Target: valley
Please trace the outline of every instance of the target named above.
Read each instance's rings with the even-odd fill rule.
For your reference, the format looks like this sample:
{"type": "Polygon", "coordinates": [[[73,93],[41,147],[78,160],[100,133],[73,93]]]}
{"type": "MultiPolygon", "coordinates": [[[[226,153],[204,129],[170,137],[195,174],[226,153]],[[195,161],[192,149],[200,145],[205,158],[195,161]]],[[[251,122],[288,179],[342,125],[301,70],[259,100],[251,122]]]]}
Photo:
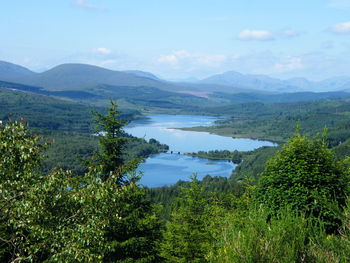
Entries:
{"type": "MultiPolygon", "coordinates": [[[[237,88],[226,82],[206,80],[201,83],[178,83],[164,81],[150,73],[135,71],[117,72],[86,65],[62,65],[43,73],[34,73],[12,64],[5,72],[9,77],[0,78],[0,127],[10,127],[16,120],[25,125],[13,129],[29,129],[30,135],[40,135],[33,147],[42,147],[35,172],[42,174],[32,189],[49,189],[43,195],[51,202],[52,192],[57,192],[57,198],[78,194],[95,201],[79,201],[75,195],[70,202],[80,202],[78,206],[90,209],[90,202],[100,202],[93,215],[106,209],[106,214],[98,217],[110,219],[110,207],[116,205],[128,215],[130,204],[147,209],[147,224],[152,221],[150,227],[156,226],[163,231],[168,228],[177,212],[195,205],[198,212],[188,212],[190,216],[196,218],[207,209],[203,216],[216,224],[222,224],[228,216],[234,215],[237,220],[247,221],[253,212],[256,220],[264,219],[265,210],[254,211],[259,188],[267,168],[275,158],[283,158],[293,151],[293,161],[286,160],[287,165],[293,164],[296,157],[310,154],[311,163],[317,157],[317,165],[311,164],[312,170],[324,162],[333,164],[338,174],[346,174],[350,152],[350,96],[344,83],[341,89],[331,88],[321,92],[301,91],[290,84],[287,89],[279,81],[271,91],[266,91],[271,79],[264,84],[259,82],[255,89],[250,86],[255,80],[237,88]],[[102,133],[101,126],[96,125],[96,115],[108,129],[113,123],[114,134],[102,133]],[[108,165],[98,163],[102,161],[108,163],[123,163],[115,172],[102,170],[108,165]],[[326,161],[316,155],[323,151],[328,156],[326,161]],[[107,153],[107,148],[113,146],[118,154],[107,153]],[[131,197],[120,193],[124,188],[131,197]],[[120,196],[126,200],[115,202],[120,196]],[[307,147],[305,151],[298,148],[307,147]]],[[[199,230],[215,234],[218,228],[205,226],[199,230]]],[[[327,235],[322,230],[316,230],[317,235],[327,235]]],[[[229,218],[231,228],[236,219],[229,218]]],[[[41,213],[46,214],[48,209],[42,208],[41,213]]],[[[168,239],[163,236],[158,243],[168,239]]],[[[267,80],[259,75],[259,81],[267,80]]],[[[323,240],[325,236],[312,238],[323,240]]],[[[87,217],[81,216],[82,223],[87,217]]],[[[10,158],[13,154],[4,154],[10,158]]],[[[240,78],[245,76],[234,74],[240,78]]],[[[6,128],[0,132],[8,132],[6,128]]],[[[239,222],[233,225],[239,227],[239,222]]]]}
{"type": "MultiPolygon", "coordinates": [[[[254,88],[239,84],[243,80],[250,85],[257,82],[247,80],[254,78],[269,85],[272,79],[259,76],[246,76],[232,72],[194,83],[180,83],[164,81],[150,73],[137,71],[127,71],[119,72],[82,64],[71,64],[61,65],[43,73],[35,73],[20,66],[1,61],[0,80],[0,120],[24,118],[35,133],[43,134],[47,141],[55,142],[47,149],[50,157],[44,169],[48,171],[56,163],[65,168],[83,172],[79,158],[86,159],[97,147],[97,138],[91,137],[93,126],[91,115],[92,110],[103,112],[110,98],[118,103],[123,117],[130,121],[155,114],[166,119],[179,118],[180,113],[190,119],[194,113],[214,121],[213,125],[191,122],[173,126],[170,122],[167,128],[181,129],[177,133],[201,132],[193,137],[198,139],[198,146],[194,146],[194,140],[184,143],[193,146],[184,150],[177,146],[171,146],[170,138],[179,139],[175,131],[166,138],[155,138],[162,143],[170,144],[170,149],[176,152],[190,153],[195,156],[208,157],[207,151],[228,150],[233,154],[237,150],[242,153],[241,159],[249,158],[256,152],[246,153],[242,152],[256,148],[243,148],[229,144],[236,138],[272,141],[282,145],[295,131],[297,126],[306,134],[313,137],[321,133],[325,127],[328,131],[328,139],[332,146],[337,146],[338,151],[345,155],[349,137],[346,127],[349,120],[350,109],[348,105],[350,94],[346,92],[346,78],[342,79],[341,91],[334,86],[323,92],[302,92],[295,86],[294,92],[284,93],[273,89],[269,92],[262,90],[260,84],[254,88]],[[215,134],[224,141],[209,144],[206,138],[200,139],[202,134],[215,134]],[[229,89],[234,81],[241,88],[229,89]],[[65,150],[67,145],[73,146],[71,151],[65,150]],[[209,147],[201,148],[204,144],[209,147]],[[60,151],[58,155],[53,153],[60,151]]],[[[130,154],[129,159],[133,156],[148,156],[159,151],[157,147],[145,145],[131,146],[136,155],[130,154]]],[[[133,135],[142,138],[139,142],[159,136],[153,129],[145,138],[142,132],[133,135]]],[[[244,162],[232,174],[240,174],[244,162]]],[[[200,171],[191,170],[184,178],[189,177],[191,173],[200,171]]],[[[228,177],[232,172],[225,172],[228,177]]],[[[292,88],[292,80],[288,85],[292,88]]],[[[206,166],[202,166],[203,174],[206,166]]]]}
{"type": "Polygon", "coordinates": [[[136,1],[80,0],[53,1],[37,0],[33,1],[1,1],[0,23],[0,263],[350,263],[350,0],[286,1],[203,0],[197,1],[170,1],[158,0],[136,1]]]}

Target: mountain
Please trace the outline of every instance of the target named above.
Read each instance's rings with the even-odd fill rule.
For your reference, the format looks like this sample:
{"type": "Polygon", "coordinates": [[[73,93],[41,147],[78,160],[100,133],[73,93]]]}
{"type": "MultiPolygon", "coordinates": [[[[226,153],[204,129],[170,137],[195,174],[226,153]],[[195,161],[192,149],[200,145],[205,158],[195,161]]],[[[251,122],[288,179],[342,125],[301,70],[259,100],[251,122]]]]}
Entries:
{"type": "MultiPolygon", "coordinates": [[[[167,81],[159,79],[158,77],[151,73],[133,70],[127,71],[115,71],[96,66],[84,64],[62,64],[44,72],[18,76],[11,78],[0,78],[0,80],[17,83],[30,86],[41,87],[46,90],[55,91],[80,90],[86,91],[90,89],[104,85],[119,87],[150,87],[173,92],[193,94],[204,92],[224,91],[227,86],[218,85],[191,83],[180,83],[167,81]]],[[[252,91],[245,88],[231,87],[229,93],[246,92],[252,91]]]]}
{"type": "Polygon", "coordinates": [[[16,83],[1,81],[0,79],[0,91],[3,90],[21,91],[24,92],[34,94],[34,93],[44,95],[66,98],[74,100],[88,100],[101,98],[98,95],[84,91],[78,90],[55,91],[51,91],[43,89],[43,88],[31,86],[16,83]]]}
{"type": "Polygon", "coordinates": [[[229,86],[243,89],[257,90],[271,92],[291,92],[300,91],[295,87],[290,85],[289,83],[282,80],[263,75],[253,75],[249,74],[245,75],[238,72],[233,71],[229,71],[222,74],[218,74],[204,79],[198,82],[204,84],[213,84],[225,86],[229,86]]]}
{"type": "Polygon", "coordinates": [[[283,81],[286,85],[297,88],[298,90],[303,91],[313,90],[315,84],[304,78],[293,78],[283,81]]]}
{"type": "Polygon", "coordinates": [[[345,76],[341,76],[339,77],[335,77],[324,80],[317,83],[316,82],[317,87],[316,88],[321,91],[340,90],[349,90],[350,88],[350,77],[345,76]]]}
{"type": "Polygon", "coordinates": [[[229,87],[242,88],[254,90],[258,90],[268,92],[303,92],[307,91],[318,92],[323,92],[346,91],[350,90],[350,77],[343,76],[326,79],[322,81],[310,81],[304,78],[293,78],[285,80],[274,78],[264,75],[241,74],[241,73],[233,71],[229,71],[224,73],[211,76],[200,81],[198,83],[204,84],[219,85],[229,87]]]}
{"type": "Polygon", "coordinates": [[[55,91],[62,91],[75,90],[86,91],[89,89],[103,85],[122,87],[150,87],[173,92],[177,92],[191,94],[198,94],[206,97],[214,92],[222,92],[231,94],[238,93],[283,93],[306,92],[306,91],[319,92],[350,91],[350,77],[345,76],[332,78],[317,82],[308,80],[304,78],[293,78],[285,80],[270,77],[265,75],[243,74],[234,71],[230,71],[220,74],[214,75],[204,79],[195,81],[194,79],[179,82],[163,80],[151,73],[137,70],[119,71],[111,70],[96,66],[84,64],[63,64],[41,73],[35,73],[24,67],[7,62],[0,61],[0,81],[4,81],[18,83],[31,86],[40,87],[46,90],[55,91]]]}
{"type": "Polygon", "coordinates": [[[149,75],[144,73],[147,77],[138,74],[111,70],[91,65],[83,64],[62,64],[42,73],[40,73],[24,76],[14,79],[11,81],[23,84],[42,87],[51,90],[59,90],[84,89],[84,88],[102,84],[116,86],[147,86],[171,90],[176,88],[172,84],[158,80],[149,77],[149,75]]]}
{"type": "Polygon", "coordinates": [[[11,63],[3,61],[0,61],[0,80],[12,80],[18,78],[35,75],[37,73],[35,73],[24,67],[11,63]]]}
{"type": "Polygon", "coordinates": [[[151,73],[137,70],[126,70],[128,71],[124,71],[124,72],[133,74],[140,77],[143,77],[155,80],[160,80],[157,76],[151,73]]]}

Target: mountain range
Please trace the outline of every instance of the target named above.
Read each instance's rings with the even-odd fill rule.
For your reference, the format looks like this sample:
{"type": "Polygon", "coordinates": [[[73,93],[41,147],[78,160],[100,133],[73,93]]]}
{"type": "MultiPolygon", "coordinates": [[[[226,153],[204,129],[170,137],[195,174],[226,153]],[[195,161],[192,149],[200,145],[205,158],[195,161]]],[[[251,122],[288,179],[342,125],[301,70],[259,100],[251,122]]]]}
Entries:
{"type": "Polygon", "coordinates": [[[214,84],[226,86],[231,87],[239,87],[241,88],[257,90],[269,92],[300,92],[305,91],[322,92],[339,91],[350,90],[350,77],[346,77],[346,76],[330,78],[322,81],[310,81],[305,78],[293,78],[285,80],[274,78],[264,75],[258,75],[246,74],[246,75],[233,71],[229,71],[222,74],[214,75],[199,81],[199,83],[206,84],[214,84]]]}
{"type": "Polygon", "coordinates": [[[76,90],[82,90],[86,91],[94,87],[103,85],[123,87],[150,87],[173,92],[191,94],[197,96],[205,96],[208,94],[217,92],[232,93],[289,93],[310,91],[319,92],[350,91],[350,77],[345,76],[332,78],[317,82],[308,80],[304,78],[295,78],[283,80],[263,75],[242,74],[234,71],[229,71],[224,73],[211,76],[201,80],[194,80],[190,82],[181,82],[167,81],[159,78],[152,73],[134,70],[124,71],[117,71],[91,65],[83,64],[63,64],[41,73],[34,72],[22,66],[3,61],[0,61],[0,81],[10,82],[39,87],[53,91],[76,90]]]}

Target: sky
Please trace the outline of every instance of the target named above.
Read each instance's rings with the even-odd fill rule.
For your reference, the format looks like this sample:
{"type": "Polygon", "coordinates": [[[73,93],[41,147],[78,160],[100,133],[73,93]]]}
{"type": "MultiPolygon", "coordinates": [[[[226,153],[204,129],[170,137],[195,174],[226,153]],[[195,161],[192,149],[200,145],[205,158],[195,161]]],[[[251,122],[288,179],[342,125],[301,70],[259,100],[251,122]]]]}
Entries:
{"type": "Polygon", "coordinates": [[[22,65],[34,71],[41,72],[63,63],[87,63],[115,70],[139,70],[151,72],[165,79],[178,79],[201,78],[231,70],[247,74],[263,74],[284,79],[295,77],[303,77],[313,80],[321,80],[326,78],[345,75],[350,76],[350,0],[295,0],[291,1],[271,0],[38,0],[0,0],[0,60],[6,61],[22,65]]]}

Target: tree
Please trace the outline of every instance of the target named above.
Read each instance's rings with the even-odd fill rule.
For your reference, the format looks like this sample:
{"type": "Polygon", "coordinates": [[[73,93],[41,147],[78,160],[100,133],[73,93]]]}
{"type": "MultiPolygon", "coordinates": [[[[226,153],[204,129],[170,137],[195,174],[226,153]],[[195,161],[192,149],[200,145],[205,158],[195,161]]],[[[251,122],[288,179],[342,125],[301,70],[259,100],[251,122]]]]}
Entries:
{"type": "Polygon", "coordinates": [[[282,207],[289,206],[296,210],[321,219],[328,225],[329,229],[336,228],[339,221],[336,217],[334,209],[340,208],[345,205],[346,197],[348,193],[349,171],[346,161],[337,161],[334,154],[327,146],[326,141],[321,139],[311,140],[303,136],[297,132],[282,148],[278,153],[267,162],[258,188],[258,199],[271,208],[276,211],[282,207]]]}
{"type": "Polygon", "coordinates": [[[212,227],[217,227],[218,225],[214,226],[217,221],[219,213],[215,213],[221,208],[210,205],[210,199],[203,193],[203,189],[195,177],[194,177],[188,188],[183,188],[183,197],[178,198],[178,207],[171,213],[171,220],[167,222],[166,229],[161,247],[161,255],[165,258],[166,262],[183,263],[206,262],[206,256],[214,239],[214,232],[212,227]]]}
{"type": "MultiPolygon", "coordinates": [[[[127,140],[124,135],[123,127],[126,123],[126,119],[121,119],[117,104],[110,100],[111,106],[106,115],[101,114],[95,111],[92,113],[95,117],[95,123],[97,124],[96,131],[100,135],[99,146],[99,151],[95,152],[93,157],[88,164],[88,168],[92,169],[92,172],[99,172],[101,180],[106,180],[111,174],[117,172],[121,175],[127,172],[133,171],[137,166],[140,160],[130,162],[126,165],[123,155],[127,140]],[[124,171],[119,170],[123,167],[124,171]]],[[[118,184],[123,184],[125,179],[122,175],[119,179],[118,184]]]]}
{"type": "Polygon", "coordinates": [[[157,242],[160,237],[160,222],[154,208],[150,202],[146,197],[146,191],[136,184],[139,177],[135,175],[135,170],[142,159],[137,159],[126,162],[123,157],[125,148],[127,141],[122,128],[127,122],[119,117],[120,113],[117,109],[117,105],[111,100],[111,106],[106,115],[104,115],[94,112],[98,129],[101,133],[100,140],[100,148],[91,159],[88,174],[98,176],[102,181],[98,183],[103,185],[104,195],[101,195],[99,203],[102,211],[102,216],[107,222],[105,230],[105,240],[108,245],[108,251],[104,256],[104,262],[153,262],[157,257],[157,242]],[[111,213],[116,213],[117,216],[112,216],[111,213]]]}
{"type": "Polygon", "coordinates": [[[17,216],[19,208],[18,204],[27,197],[28,189],[41,178],[35,171],[39,168],[40,162],[40,154],[41,146],[37,145],[38,137],[31,136],[28,132],[23,122],[13,122],[15,123],[4,125],[0,124],[0,207],[1,211],[0,218],[0,259],[4,262],[4,258],[15,259],[16,254],[20,253],[20,249],[17,244],[20,237],[15,234],[17,225],[14,220],[17,216]]]}
{"type": "Polygon", "coordinates": [[[1,210],[0,219],[0,262],[20,261],[41,262],[153,262],[157,259],[157,244],[160,234],[160,223],[154,208],[146,198],[145,190],[136,184],[135,177],[128,178],[126,173],[130,172],[138,161],[122,164],[117,157],[111,157],[107,154],[118,153],[122,150],[121,145],[113,145],[112,141],[117,143],[119,134],[115,131],[122,129],[117,122],[118,113],[114,103],[106,118],[102,118],[108,140],[103,140],[101,152],[97,154],[96,162],[91,162],[88,173],[83,176],[79,176],[69,171],[55,169],[45,176],[40,172],[41,147],[38,143],[38,138],[31,135],[23,123],[15,122],[0,127],[0,206],[1,210]]]}

